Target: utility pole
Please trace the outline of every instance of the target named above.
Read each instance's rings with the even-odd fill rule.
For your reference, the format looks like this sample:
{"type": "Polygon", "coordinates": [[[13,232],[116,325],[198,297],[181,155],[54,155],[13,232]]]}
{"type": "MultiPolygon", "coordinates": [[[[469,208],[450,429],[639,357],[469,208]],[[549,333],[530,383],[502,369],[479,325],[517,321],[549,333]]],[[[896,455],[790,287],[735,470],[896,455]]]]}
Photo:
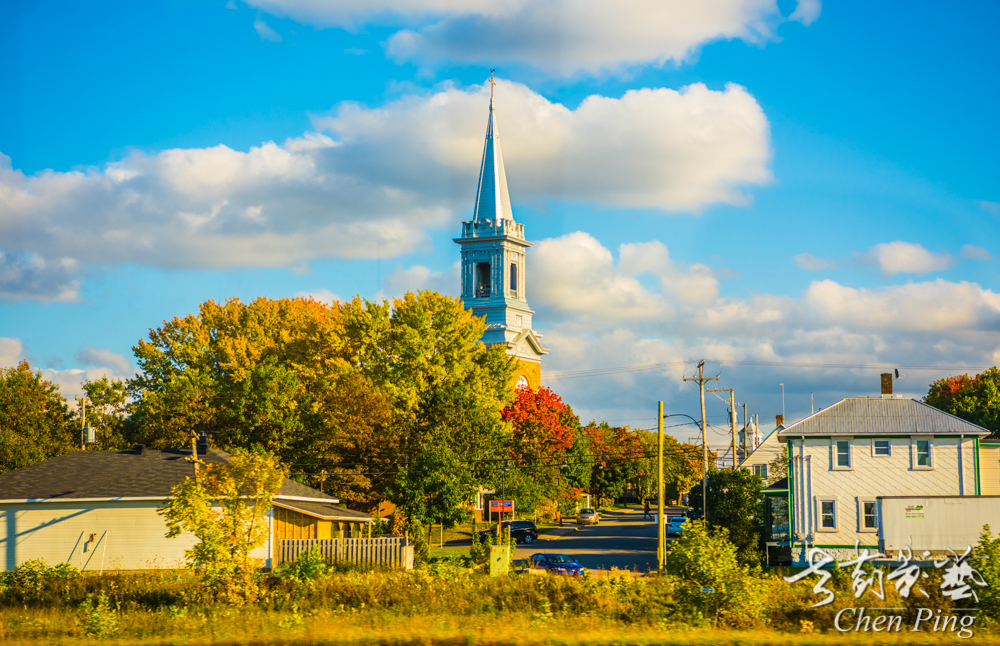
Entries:
{"type": "Polygon", "coordinates": [[[665,556],[665,534],[663,468],[663,444],[664,438],[663,421],[664,417],[663,412],[663,403],[661,400],[658,405],[658,488],[657,547],[658,573],[662,574],[664,566],[665,556]]]}
{"type": "Polygon", "coordinates": [[[731,428],[732,440],[732,445],[733,465],[732,470],[735,471],[738,465],[737,452],[736,419],[736,413],[734,397],[734,389],[713,389],[706,392],[728,392],[730,397],[731,428]]]}
{"type": "Polygon", "coordinates": [[[704,385],[706,381],[718,381],[719,377],[709,378],[704,378],[704,359],[698,363],[699,376],[695,378],[684,378],[684,381],[694,381],[699,384],[701,415],[701,424],[703,447],[703,518],[706,523],[708,522],[707,487],[708,463],[708,453],[706,423],[705,394],[705,387],[704,385]]]}
{"type": "Polygon", "coordinates": [[[784,420],[785,414],[785,393],[784,384],[780,382],[779,386],[780,384],[782,391],[782,417],[784,420]]]}

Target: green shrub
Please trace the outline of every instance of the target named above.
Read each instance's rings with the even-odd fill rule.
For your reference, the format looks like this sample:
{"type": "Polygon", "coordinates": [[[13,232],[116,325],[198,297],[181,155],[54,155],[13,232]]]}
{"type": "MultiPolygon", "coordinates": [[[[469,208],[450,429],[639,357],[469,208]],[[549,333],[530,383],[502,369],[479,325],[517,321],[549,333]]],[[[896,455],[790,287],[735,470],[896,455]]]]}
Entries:
{"type": "Polygon", "coordinates": [[[274,570],[275,575],[282,579],[293,581],[297,583],[312,583],[327,574],[331,569],[322,555],[318,546],[314,547],[302,554],[293,562],[283,564],[274,570]]]}
{"type": "Polygon", "coordinates": [[[740,564],[736,546],[728,539],[728,531],[724,528],[713,531],[702,521],[688,521],[681,536],[671,544],[666,571],[677,578],[675,596],[678,605],[686,609],[696,624],[700,622],[736,627],[746,627],[758,624],[762,621],[764,612],[764,585],[755,572],[740,564]]]}
{"type": "Polygon", "coordinates": [[[77,612],[77,622],[86,635],[100,639],[114,635],[118,629],[118,619],[117,612],[111,606],[106,596],[101,593],[96,596],[89,595],[80,605],[77,612]]]}

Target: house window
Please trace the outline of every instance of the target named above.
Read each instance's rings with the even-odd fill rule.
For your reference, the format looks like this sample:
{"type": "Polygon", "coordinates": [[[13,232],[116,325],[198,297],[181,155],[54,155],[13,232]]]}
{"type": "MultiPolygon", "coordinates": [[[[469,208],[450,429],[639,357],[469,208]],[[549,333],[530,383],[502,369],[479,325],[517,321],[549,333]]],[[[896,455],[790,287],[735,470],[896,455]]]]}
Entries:
{"type": "Polygon", "coordinates": [[[763,479],[767,479],[767,467],[766,463],[761,465],[753,465],[752,467],[754,475],[759,477],[763,479]]]}
{"type": "Polygon", "coordinates": [[[848,470],[852,468],[851,451],[851,440],[847,439],[835,439],[831,441],[832,457],[832,465],[834,470],[848,470]]]}
{"type": "Polygon", "coordinates": [[[510,263],[510,276],[509,289],[511,297],[517,297],[518,281],[517,263],[510,263]]]}
{"type": "Polygon", "coordinates": [[[490,296],[491,290],[491,272],[490,263],[486,262],[481,262],[476,264],[476,288],[475,297],[486,297],[490,296]]]}
{"type": "Polygon", "coordinates": [[[835,498],[828,498],[824,499],[819,499],[817,506],[819,526],[817,530],[831,532],[837,531],[837,507],[835,498]]]}
{"type": "Polygon", "coordinates": [[[877,530],[877,509],[875,501],[867,500],[862,500],[860,503],[860,507],[861,531],[877,530]]]}
{"type": "Polygon", "coordinates": [[[920,439],[916,438],[912,440],[911,449],[913,457],[913,468],[916,469],[928,470],[933,468],[932,443],[930,439],[920,439]]]}
{"type": "Polygon", "coordinates": [[[872,442],[872,455],[878,457],[884,457],[891,456],[891,449],[890,440],[886,439],[874,439],[872,442]]]}

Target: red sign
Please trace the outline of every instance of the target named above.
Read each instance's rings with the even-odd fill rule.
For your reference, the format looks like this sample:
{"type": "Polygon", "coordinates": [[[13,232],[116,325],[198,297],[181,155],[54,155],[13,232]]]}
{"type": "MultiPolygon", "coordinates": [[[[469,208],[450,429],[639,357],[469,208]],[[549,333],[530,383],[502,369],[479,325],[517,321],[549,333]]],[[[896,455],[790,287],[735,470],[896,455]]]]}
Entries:
{"type": "Polygon", "coordinates": [[[490,512],[514,512],[514,500],[490,500],[490,512]]]}

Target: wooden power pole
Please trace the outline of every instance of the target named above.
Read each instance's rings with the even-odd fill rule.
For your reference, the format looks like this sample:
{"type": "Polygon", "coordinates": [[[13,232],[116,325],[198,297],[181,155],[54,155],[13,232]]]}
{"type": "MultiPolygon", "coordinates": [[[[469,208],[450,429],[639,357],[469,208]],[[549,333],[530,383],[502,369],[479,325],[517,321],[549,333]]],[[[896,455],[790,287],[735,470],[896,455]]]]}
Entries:
{"type": "Polygon", "coordinates": [[[657,547],[657,551],[658,573],[662,574],[664,566],[665,554],[664,484],[663,483],[663,446],[664,440],[663,417],[663,403],[661,400],[658,405],[658,486],[657,547]]]}
{"type": "Polygon", "coordinates": [[[732,470],[735,471],[738,466],[737,449],[736,417],[736,413],[734,397],[734,389],[711,389],[706,392],[729,392],[729,402],[731,414],[732,453],[733,459],[733,465],[732,470]]]}
{"type": "Polygon", "coordinates": [[[703,519],[708,523],[707,486],[708,464],[708,453],[706,423],[705,394],[705,382],[710,381],[718,381],[719,377],[707,378],[704,377],[704,359],[698,363],[699,376],[694,378],[684,378],[684,381],[696,381],[699,385],[701,413],[701,424],[703,447],[703,519]]]}

